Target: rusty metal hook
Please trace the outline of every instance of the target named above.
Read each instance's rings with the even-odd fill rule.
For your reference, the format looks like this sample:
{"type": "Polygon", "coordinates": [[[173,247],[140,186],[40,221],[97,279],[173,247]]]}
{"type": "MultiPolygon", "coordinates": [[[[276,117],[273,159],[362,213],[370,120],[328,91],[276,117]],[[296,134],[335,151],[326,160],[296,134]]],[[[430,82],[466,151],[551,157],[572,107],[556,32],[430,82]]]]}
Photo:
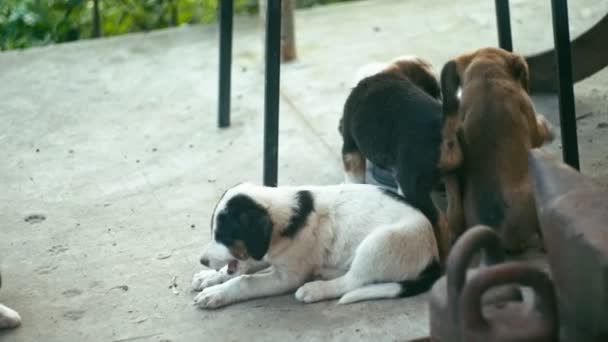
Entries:
{"type": "Polygon", "coordinates": [[[535,267],[521,262],[508,262],[487,268],[477,273],[469,279],[461,297],[461,340],[471,340],[472,336],[462,336],[467,332],[472,332],[479,336],[484,336],[482,340],[503,341],[516,341],[539,340],[552,341],[556,339],[559,328],[555,290],[548,275],[535,267]],[[535,294],[534,301],[534,309],[538,312],[540,319],[536,320],[513,316],[514,312],[509,316],[501,316],[499,324],[503,326],[513,325],[513,329],[493,329],[493,324],[482,314],[482,295],[491,288],[510,283],[515,283],[533,288],[535,294]],[[521,322],[525,322],[526,326],[522,326],[521,322]]]}
{"type": "Polygon", "coordinates": [[[447,265],[447,281],[448,303],[451,312],[452,326],[458,336],[460,336],[460,327],[458,319],[460,311],[460,295],[462,291],[466,280],[467,270],[472,258],[482,249],[486,255],[486,260],[493,262],[500,262],[504,260],[504,252],[502,248],[500,239],[496,232],[488,226],[478,225],[470,229],[457,240],[448,258],[447,265]]]}

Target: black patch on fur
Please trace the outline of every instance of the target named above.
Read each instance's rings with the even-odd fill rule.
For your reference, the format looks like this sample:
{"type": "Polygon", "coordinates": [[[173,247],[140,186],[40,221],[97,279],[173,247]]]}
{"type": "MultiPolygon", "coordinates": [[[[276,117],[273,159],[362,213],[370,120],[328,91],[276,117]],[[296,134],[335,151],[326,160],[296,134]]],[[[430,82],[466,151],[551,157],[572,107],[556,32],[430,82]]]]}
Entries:
{"type": "Polygon", "coordinates": [[[407,280],[399,283],[402,287],[401,292],[399,295],[401,297],[405,297],[414,296],[425,292],[429,290],[435,282],[441,275],[441,268],[439,263],[437,260],[433,260],[419,275],[416,279],[412,280],[407,280]]]}
{"type": "Polygon", "coordinates": [[[296,205],[293,209],[293,213],[289,220],[287,225],[281,234],[282,236],[292,238],[305,226],[309,216],[314,210],[314,200],[311,191],[302,190],[297,192],[295,196],[296,201],[296,205]]]}
{"type": "Polygon", "coordinates": [[[228,200],[225,207],[217,215],[215,234],[215,240],[220,243],[230,248],[234,245],[236,241],[242,241],[245,245],[248,255],[257,260],[261,260],[268,250],[273,229],[271,220],[267,209],[262,206],[249,196],[244,194],[238,194],[228,200]]]}

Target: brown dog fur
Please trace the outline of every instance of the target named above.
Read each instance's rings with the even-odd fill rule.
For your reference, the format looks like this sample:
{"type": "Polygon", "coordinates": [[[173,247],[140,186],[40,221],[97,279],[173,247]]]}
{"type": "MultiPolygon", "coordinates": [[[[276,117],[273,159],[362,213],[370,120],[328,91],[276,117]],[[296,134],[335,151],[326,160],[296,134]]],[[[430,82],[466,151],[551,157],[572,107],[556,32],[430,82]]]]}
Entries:
{"type": "Polygon", "coordinates": [[[441,75],[444,119],[442,144],[439,165],[445,174],[444,179],[448,196],[448,225],[454,241],[467,227],[482,224],[492,226],[498,230],[507,249],[514,252],[522,250],[532,234],[538,231],[538,221],[528,173],[527,152],[532,148],[538,147],[552,138],[550,125],[542,115],[536,113],[528,93],[529,74],[527,64],[521,56],[496,48],[484,48],[460,56],[444,65],[441,75]],[[463,89],[459,100],[456,94],[459,88],[463,89]]]}

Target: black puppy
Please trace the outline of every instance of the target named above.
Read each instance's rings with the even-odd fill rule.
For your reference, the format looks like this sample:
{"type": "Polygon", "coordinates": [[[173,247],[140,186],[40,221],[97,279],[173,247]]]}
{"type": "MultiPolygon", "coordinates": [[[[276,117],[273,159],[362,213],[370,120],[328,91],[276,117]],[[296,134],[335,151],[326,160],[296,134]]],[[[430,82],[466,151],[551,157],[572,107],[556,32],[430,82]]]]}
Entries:
{"type": "Polygon", "coordinates": [[[428,62],[416,57],[398,58],[373,75],[362,79],[352,90],[346,101],[339,129],[343,139],[342,155],[346,183],[365,183],[366,159],[378,166],[393,173],[401,192],[411,205],[418,208],[433,224],[442,262],[447,255],[449,246],[448,242],[447,223],[441,211],[436,207],[431,198],[431,192],[439,181],[438,163],[442,136],[442,106],[440,100],[440,86],[428,62]]]}

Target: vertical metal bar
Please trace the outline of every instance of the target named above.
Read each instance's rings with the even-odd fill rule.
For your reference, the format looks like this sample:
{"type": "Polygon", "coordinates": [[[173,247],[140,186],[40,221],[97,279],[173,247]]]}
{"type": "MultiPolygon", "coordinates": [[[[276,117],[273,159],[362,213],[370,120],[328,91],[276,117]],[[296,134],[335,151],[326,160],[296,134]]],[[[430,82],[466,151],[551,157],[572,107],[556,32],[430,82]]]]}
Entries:
{"type": "Polygon", "coordinates": [[[92,34],[93,38],[99,38],[101,35],[101,23],[100,16],[99,1],[101,0],[94,0],[93,3],[93,30],[92,34]]]}
{"type": "Polygon", "coordinates": [[[563,158],[565,162],[574,168],[579,169],[579,160],[576,117],[575,108],[575,101],[573,87],[571,53],[569,29],[568,8],[566,0],[552,0],[552,10],[554,41],[556,53],[556,58],[558,77],[559,95],[559,108],[561,132],[563,158]]]}
{"type": "Polygon", "coordinates": [[[219,84],[218,107],[218,126],[222,128],[230,126],[230,108],[231,86],[232,43],[233,33],[233,0],[220,0],[219,3],[220,40],[219,55],[219,84]]]}
{"type": "Polygon", "coordinates": [[[513,51],[510,18],[509,0],[495,0],[495,7],[497,23],[498,37],[499,43],[499,47],[505,50],[513,51]]]}
{"type": "Polygon", "coordinates": [[[264,131],[263,184],[269,186],[276,186],[278,175],[278,141],[279,119],[279,98],[280,76],[280,63],[281,57],[280,53],[281,43],[281,0],[268,0],[266,10],[266,46],[265,57],[266,61],[265,70],[265,102],[264,131]]]}

